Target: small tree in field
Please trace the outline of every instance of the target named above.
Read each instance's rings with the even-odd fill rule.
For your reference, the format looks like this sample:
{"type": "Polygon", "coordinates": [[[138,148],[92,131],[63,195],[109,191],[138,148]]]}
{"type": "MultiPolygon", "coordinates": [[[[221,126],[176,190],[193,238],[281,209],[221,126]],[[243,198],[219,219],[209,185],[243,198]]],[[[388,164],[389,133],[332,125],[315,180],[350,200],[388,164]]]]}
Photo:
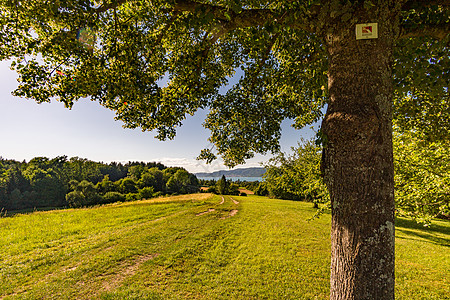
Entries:
{"type": "MultiPolygon", "coordinates": [[[[14,94],[44,102],[56,98],[70,108],[77,99],[87,97],[114,111],[127,127],[157,130],[159,139],[172,139],[185,117],[201,109],[210,110],[204,126],[211,130],[211,141],[228,166],[242,163],[256,153],[278,152],[281,123],[286,118],[295,119],[295,127],[300,128],[321,118],[324,105],[328,103],[320,134],[324,145],[322,168],[332,205],[331,299],[394,299],[394,174],[392,136],[392,117],[394,112],[408,120],[406,124],[424,124],[414,120],[425,119],[427,128],[438,127],[448,138],[449,122],[439,123],[440,119],[448,119],[448,82],[449,58],[448,53],[449,13],[447,0],[301,0],[297,1],[227,0],[205,0],[139,1],[135,0],[89,1],[0,0],[0,59],[14,59],[13,68],[19,73],[20,83],[14,94]],[[220,89],[234,75],[238,81],[224,95],[220,89]],[[169,79],[166,86],[157,85],[164,78],[169,79]],[[427,112],[418,114],[417,107],[427,112]]],[[[210,161],[216,156],[208,149],[199,156],[210,161]]]]}
{"type": "Polygon", "coordinates": [[[221,179],[219,179],[216,183],[216,190],[218,194],[224,195],[228,194],[229,183],[228,182],[225,176],[226,175],[222,175],[221,179]]]}
{"type": "Polygon", "coordinates": [[[271,159],[265,166],[267,171],[264,175],[265,183],[270,195],[283,199],[302,200],[314,202],[316,207],[318,203],[324,203],[329,202],[329,194],[321,175],[320,164],[322,155],[322,151],[321,147],[315,144],[313,140],[302,140],[297,147],[292,148],[293,154],[289,155],[281,152],[278,156],[271,159]]]}

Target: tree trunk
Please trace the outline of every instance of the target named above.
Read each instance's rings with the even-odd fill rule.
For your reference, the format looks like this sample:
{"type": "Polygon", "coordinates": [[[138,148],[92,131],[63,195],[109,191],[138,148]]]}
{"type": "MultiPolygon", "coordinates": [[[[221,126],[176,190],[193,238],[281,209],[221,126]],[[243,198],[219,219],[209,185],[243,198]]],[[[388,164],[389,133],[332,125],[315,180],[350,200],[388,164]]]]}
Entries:
{"type": "Polygon", "coordinates": [[[330,62],[328,77],[330,100],[322,128],[327,141],[324,148],[323,165],[324,176],[331,196],[332,214],[331,292],[330,299],[394,299],[394,190],[392,128],[392,72],[395,19],[392,8],[388,5],[374,9],[375,13],[371,13],[362,8],[357,13],[359,23],[378,22],[378,38],[356,40],[354,24],[335,23],[326,38],[330,62]]]}

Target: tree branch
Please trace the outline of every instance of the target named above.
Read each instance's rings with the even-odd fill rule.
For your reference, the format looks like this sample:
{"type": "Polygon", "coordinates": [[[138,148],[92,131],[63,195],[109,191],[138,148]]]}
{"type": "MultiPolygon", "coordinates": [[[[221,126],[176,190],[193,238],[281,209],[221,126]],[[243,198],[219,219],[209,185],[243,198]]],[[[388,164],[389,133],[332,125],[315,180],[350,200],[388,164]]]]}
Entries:
{"type": "MultiPolygon", "coordinates": [[[[282,23],[286,20],[289,14],[294,12],[289,12],[277,13],[269,9],[243,9],[239,14],[225,7],[209,4],[200,3],[189,0],[178,0],[174,6],[175,11],[191,12],[192,13],[201,12],[213,14],[215,18],[228,24],[227,27],[231,29],[260,26],[269,22],[282,23]]],[[[311,32],[312,31],[308,24],[302,24],[306,19],[301,21],[297,20],[296,24],[292,24],[291,27],[306,30],[311,32]]]]}
{"type": "Polygon", "coordinates": [[[420,27],[414,28],[406,28],[402,26],[400,32],[399,39],[408,38],[429,36],[439,40],[443,40],[450,32],[450,24],[448,21],[447,23],[431,25],[424,25],[420,27]]]}
{"type": "Polygon", "coordinates": [[[126,0],[118,0],[108,4],[103,4],[94,11],[98,14],[106,11],[110,9],[113,9],[118,7],[128,1],[126,0]]]}
{"type": "MultiPolygon", "coordinates": [[[[282,23],[286,21],[295,11],[286,11],[282,13],[278,13],[268,9],[243,9],[241,12],[237,13],[223,6],[201,3],[190,0],[175,0],[172,12],[185,12],[211,14],[219,21],[223,23],[225,28],[220,35],[222,35],[236,28],[254,27],[263,25],[269,22],[282,23]]],[[[297,10],[296,14],[295,23],[289,25],[293,28],[305,30],[309,32],[313,31],[309,25],[308,17],[306,15],[302,18],[297,17],[299,13],[297,10]]],[[[94,11],[99,14],[108,10],[116,8],[128,1],[126,0],[116,0],[111,3],[102,5],[94,11]]]]}
{"type": "Polygon", "coordinates": [[[402,6],[402,10],[408,10],[420,8],[429,7],[436,5],[446,6],[450,6],[450,0],[409,0],[411,1],[406,1],[406,3],[402,6]]]}
{"type": "MultiPolygon", "coordinates": [[[[431,203],[419,203],[417,204],[423,207],[424,206],[431,206],[444,204],[446,201],[439,201],[441,202],[431,203]]],[[[444,194],[446,194],[445,192],[444,194]]]]}
{"type": "Polygon", "coordinates": [[[248,27],[262,25],[271,20],[276,19],[276,16],[274,12],[268,9],[246,9],[239,13],[235,13],[235,12],[224,7],[215,5],[199,3],[194,1],[186,0],[177,0],[174,6],[175,11],[191,12],[192,13],[201,12],[213,14],[215,18],[223,21],[235,23],[237,27],[248,27]]]}
{"type": "Polygon", "coordinates": [[[250,87],[246,90],[251,91],[253,90],[256,83],[257,78],[267,60],[274,45],[280,34],[280,32],[276,33],[271,39],[269,44],[262,56],[256,67],[256,71],[254,76],[251,81],[250,87]]]}

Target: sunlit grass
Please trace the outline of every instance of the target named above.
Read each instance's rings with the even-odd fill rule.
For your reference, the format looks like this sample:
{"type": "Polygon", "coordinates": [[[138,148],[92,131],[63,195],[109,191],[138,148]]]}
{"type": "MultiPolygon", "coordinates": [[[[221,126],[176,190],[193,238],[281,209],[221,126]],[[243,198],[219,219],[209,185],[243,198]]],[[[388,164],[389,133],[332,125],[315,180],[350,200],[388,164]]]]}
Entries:
{"type": "MultiPolygon", "coordinates": [[[[310,203],[277,200],[254,196],[232,198],[240,202],[235,204],[229,196],[222,205],[221,197],[208,194],[196,194],[101,206],[92,208],[39,212],[0,219],[0,298],[16,299],[325,299],[329,298],[330,216],[326,215],[314,221],[307,221],[315,212],[310,203]],[[237,211],[236,215],[230,216],[231,211],[237,211]]],[[[406,219],[398,219],[396,235],[397,277],[396,293],[398,299],[444,299],[450,294],[447,269],[450,264],[449,249],[449,222],[435,221],[430,229],[425,229],[406,219]]]]}
{"type": "Polygon", "coordinates": [[[396,236],[396,277],[397,299],[450,299],[450,225],[448,221],[433,221],[431,228],[427,229],[411,220],[401,218],[397,219],[396,236]]]}

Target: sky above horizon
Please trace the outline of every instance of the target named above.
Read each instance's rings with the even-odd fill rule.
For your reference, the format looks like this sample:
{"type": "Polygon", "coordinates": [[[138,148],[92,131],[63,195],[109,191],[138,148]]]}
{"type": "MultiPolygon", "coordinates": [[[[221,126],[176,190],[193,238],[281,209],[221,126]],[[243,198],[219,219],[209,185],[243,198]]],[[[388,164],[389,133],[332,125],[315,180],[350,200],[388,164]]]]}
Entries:
{"type": "MultiPolygon", "coordinates": [[[[80,99],[70,111],[62,103],[55,101],[39,104],[31,100],[12,96],[11,92],[17,87],[17,74],[9,68],[9,62],[0,61],[0,157],[22,161],[41,156],[51,158],[58,156],[79,157],[107,163],[114,161],[119,162],[137,161],[152,162],[160,162],[167,166],[178,166],[186,168],[190,172],[210,172],[227,169],[220,159],[210,164],[194,159],[199,155],[201,150],[211,145],[208,141],[209,131],[201,126],[208,112],[199,110],[193,117],[189,116],[177,130],[177,135],[174,140],[160,141],[154,137],[156,133],[150,132],[143,132],[139,129],[127,129],[122,127],[123,122],[114,120],[115,113],[87,99],[80,99]]],[[[288,153],[291,147],[296,146],[302,137],[306,139],[312,137],[314,133],[309,126],[301,130],[296,130],[291,127],[292,121],[285,120],[282,125],[281,150],[288,153]]],[[[269,160],[271,155],[257,155],[244,165],[240,165],[235,168],[256,167],[269,160]]]]}

